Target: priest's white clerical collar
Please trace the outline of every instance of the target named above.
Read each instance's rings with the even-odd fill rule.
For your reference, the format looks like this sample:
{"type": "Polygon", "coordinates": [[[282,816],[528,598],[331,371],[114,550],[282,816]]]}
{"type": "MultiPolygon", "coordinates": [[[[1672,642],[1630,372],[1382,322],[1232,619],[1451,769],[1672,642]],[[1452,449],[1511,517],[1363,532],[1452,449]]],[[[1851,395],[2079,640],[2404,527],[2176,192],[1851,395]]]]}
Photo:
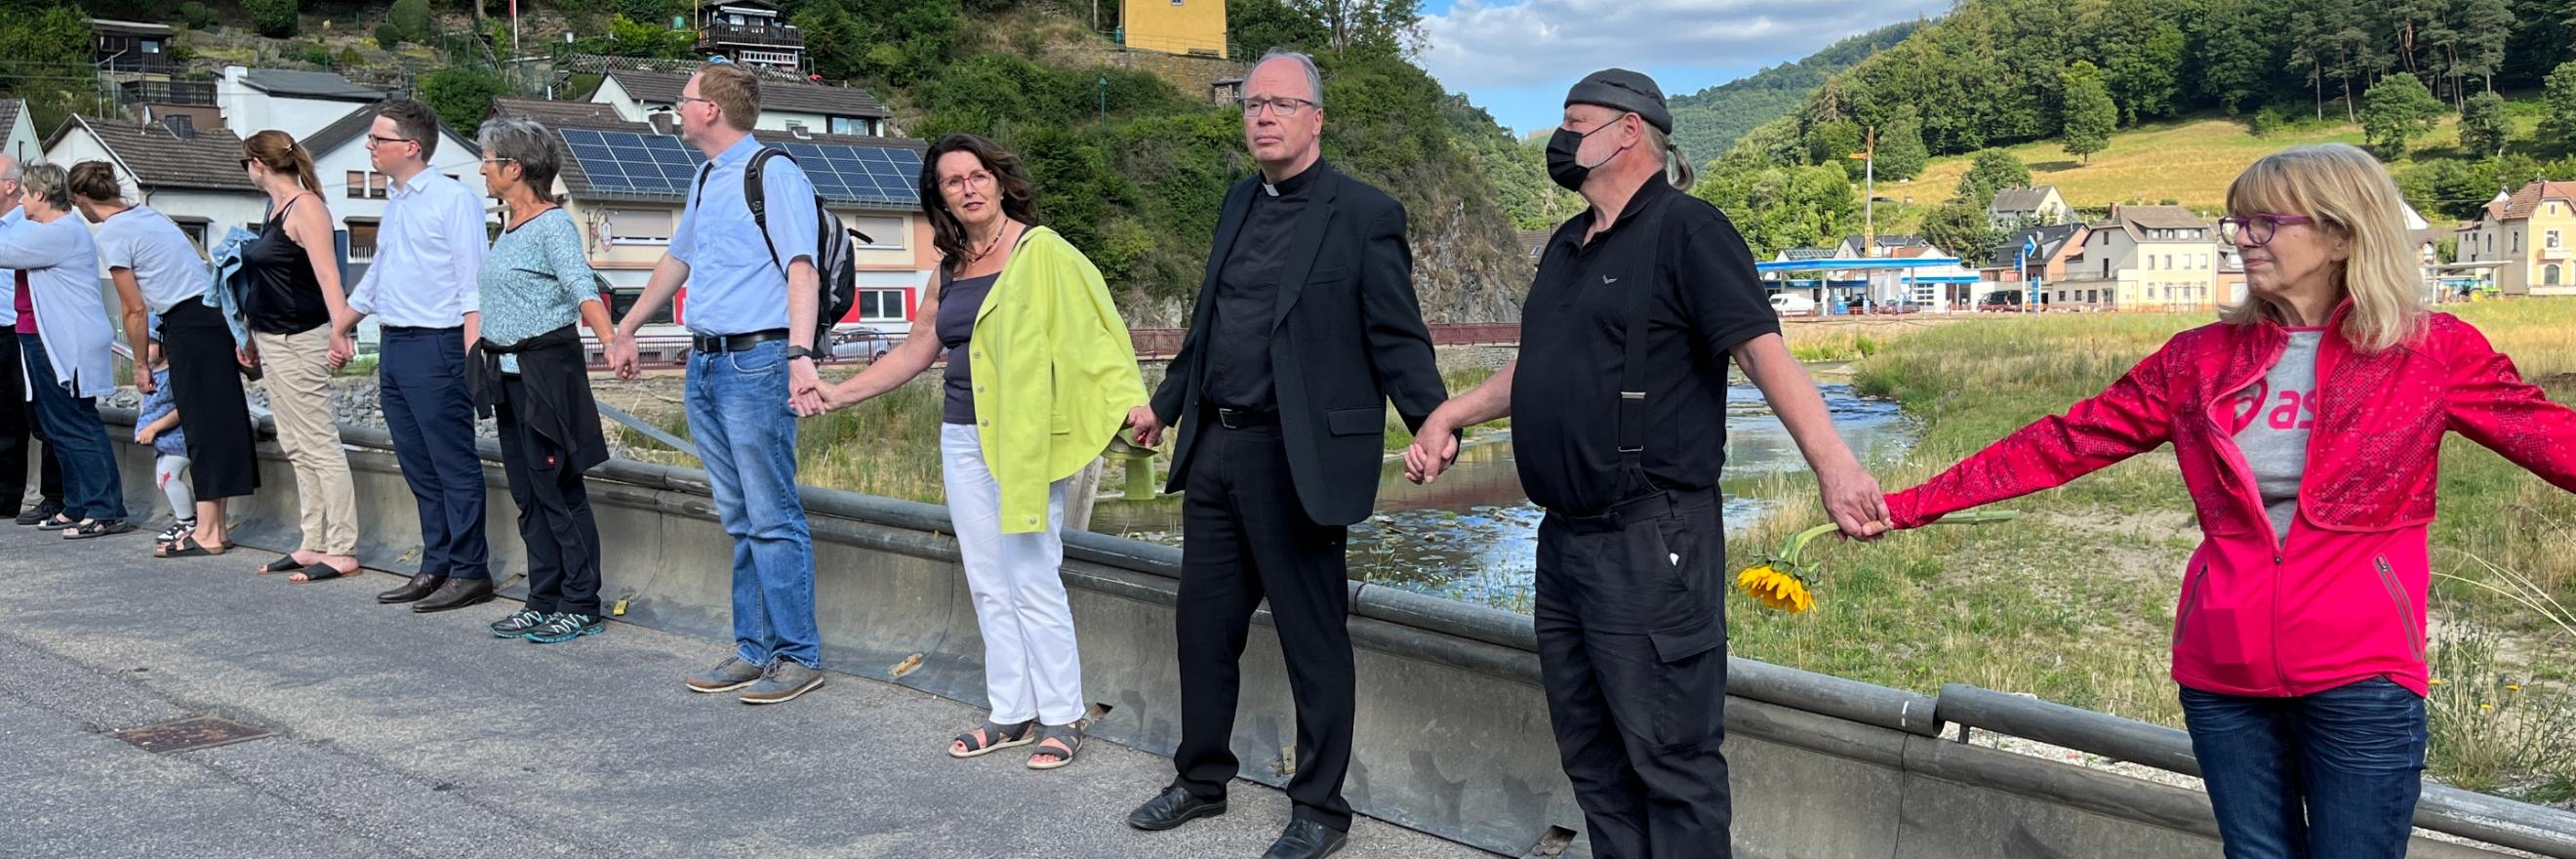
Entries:
{"type": "Polygon", "coordinates": [[[1266,195],[1274,198],[1279,196],[1279,191],[1276,185],[1265,181],[1262,186],[1266,195]]]}

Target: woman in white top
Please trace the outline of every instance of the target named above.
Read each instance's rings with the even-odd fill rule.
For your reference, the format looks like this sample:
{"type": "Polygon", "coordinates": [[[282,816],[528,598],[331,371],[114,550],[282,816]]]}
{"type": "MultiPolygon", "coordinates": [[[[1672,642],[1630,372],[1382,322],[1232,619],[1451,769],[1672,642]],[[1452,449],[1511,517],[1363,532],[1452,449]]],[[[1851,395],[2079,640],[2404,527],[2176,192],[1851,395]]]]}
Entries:
{"type": "MultiPolygon", "coordinates": [[[[90,160],[71,167],[67,178],[72,203],[89,221],[100,224],[93,237],[122,305],[123,323],[129,343],[146,343],[149,317],[160,316],[162,350],[189,460],[195,510],[174,510],[174,516],[195,527],[169,535],[156,557],[188,557],[221,554],[229,549],[228,498],[251,495],[258,487],[257,458],[233,340],[221,312],[203,301],[213,277],[204,255],[171,218],[149,207],[130,204],[110,163],[90,160]]],[[[153,393],[151,374],[136,374],[138,393],[153,393]]]]}
{"type": "Polygon", "coordinates": [[[0,233],[0,268],[15,270],[17,296],[28,312],[21,312],[16,332],[42,437],[60,459],[66,482],[65,539],[82,539],[130,532],[116,460],[94,398],[115,391],[111,346],[114,338],[97,283],[97,248],[83,219],[73,215],[65,170],[58,165],[38,164],[25,168],[21,196],[26,222],[0,233]]]}

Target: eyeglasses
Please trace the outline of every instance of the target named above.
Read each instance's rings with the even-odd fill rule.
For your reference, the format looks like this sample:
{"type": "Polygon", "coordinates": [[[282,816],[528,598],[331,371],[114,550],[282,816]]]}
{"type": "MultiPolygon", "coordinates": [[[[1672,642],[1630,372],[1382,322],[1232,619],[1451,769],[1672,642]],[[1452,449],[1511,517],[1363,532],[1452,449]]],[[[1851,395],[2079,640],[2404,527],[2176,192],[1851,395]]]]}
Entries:
{"type": "Polygon", "coordinates": [[[1246,118],[1258,116],[1266,107],[1275,116],[1283,119],[1298,117],[1306,108],[1319,106],[1316,102],[1288,97],[1263,97],[1236,100],[1246,118]]]}
{"type": "Polygon", "coordinates": [[[690,102],[701,102],[711,104],[715,103],[710,99],[696,96],[684,96],[679,97],[679,103],[684,104],[690,102]]]}
{"type": "Polygon", "coordinates": [[[486,157],[481,159],[481,162],[486,165],[498,165],[515,162],[516,158],[502,157],[486,157]]]}
{"type": "Polygon", "coordinates": [[[970,185],[979,190],[989,190],[996,182],[995,175],[982,169],[969,173],[950,177],[940,183],[940,187],[948,194],[961,194],[970,185]]]}
{"type": "Polygon", "coordinates": [[[247,171],[255,159],[245,157],[238,160],[241,169],[247,171]]]}
{"type": "Polygon", "coordinates": [[[2279,226],[2316,223],[2310,216],[2291,214],[2257,213],[2249,216],[2234,216],[2222,217],[2218,222],[2221,240],[2229,244],[2243,244],[2238,237],[2243,236],[2254,245],[2265,245],[2273,239],[2279,226]]]}
{"type": "Polygon", "coordinates": [[[417,141],[408,138],[390,137],[369,134],[366,139],[368,148],[374,148],[381,145],[397,143],[417,143],[417,141]]]}

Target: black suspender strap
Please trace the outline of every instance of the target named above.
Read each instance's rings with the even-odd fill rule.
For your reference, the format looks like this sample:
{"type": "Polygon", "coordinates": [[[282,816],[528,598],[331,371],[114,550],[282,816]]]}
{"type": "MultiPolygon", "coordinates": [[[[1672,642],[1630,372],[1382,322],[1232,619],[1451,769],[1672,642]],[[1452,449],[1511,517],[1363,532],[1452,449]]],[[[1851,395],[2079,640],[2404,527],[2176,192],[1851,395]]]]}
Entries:
{"type": "Polygon", "coordinates": [[[1652,490],[1642,467],[1642,433],[1647,421],[1645,384],[1651,311],[1655,279],[1651,277],[1636,277],[1629,289],[1625,330],[1625,351],[1619,387],[1620,400],[1616,417],[1617,448],[1624,471],[1638,479],[1640,492],[1652,490]]]}

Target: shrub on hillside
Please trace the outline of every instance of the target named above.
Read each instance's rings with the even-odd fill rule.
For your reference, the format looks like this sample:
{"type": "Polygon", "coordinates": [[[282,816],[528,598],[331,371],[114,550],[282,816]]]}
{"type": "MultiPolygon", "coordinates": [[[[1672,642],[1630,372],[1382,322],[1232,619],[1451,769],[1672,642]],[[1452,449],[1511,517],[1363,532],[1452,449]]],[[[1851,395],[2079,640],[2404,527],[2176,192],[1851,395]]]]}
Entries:
{"type": "Polygon", "coordinates": [[[189,0],[178,7],[178,12],[181,18],[191,29],[202,30],[211,29],[217,25],[218,17],[214,10],[198,0],[189,0]]]}
{"type": "Polygon", "coordinates": [[[432,73],[421,80],[418,90],[418,98],[429,106],[450,126],[462,129],[475,128],[490,109],[492,100],[509,94],[504,81],[497,76],[467,68],[450,66],[432,73]]]}
{"type": "Polygon", "coordinates": [[[404,33],[401,27],[391,22],[378,24],[373,33],[380,49],[392,50],[404,42],[404,33]]]}
{"type": "Polygon", "coordinates": [[[411,40],[424,41],[431,35],[430,10],[428,0],[395,0],[390,9],[389,22],[400,28],[404,37],[411,40]]]}
{"type": "Polygon", "coordinates": [[[337,68],[352,68],[364,65],[364,58],[355,47],[344,47],[337,56],[337,68]]]}
{"type": "Polygon", "coordinates": [[[298,0],[243,0],[242,8],[253,27],[263,35],[280,38],[294,36],[298,29],[300,8],[298,0]]]}

